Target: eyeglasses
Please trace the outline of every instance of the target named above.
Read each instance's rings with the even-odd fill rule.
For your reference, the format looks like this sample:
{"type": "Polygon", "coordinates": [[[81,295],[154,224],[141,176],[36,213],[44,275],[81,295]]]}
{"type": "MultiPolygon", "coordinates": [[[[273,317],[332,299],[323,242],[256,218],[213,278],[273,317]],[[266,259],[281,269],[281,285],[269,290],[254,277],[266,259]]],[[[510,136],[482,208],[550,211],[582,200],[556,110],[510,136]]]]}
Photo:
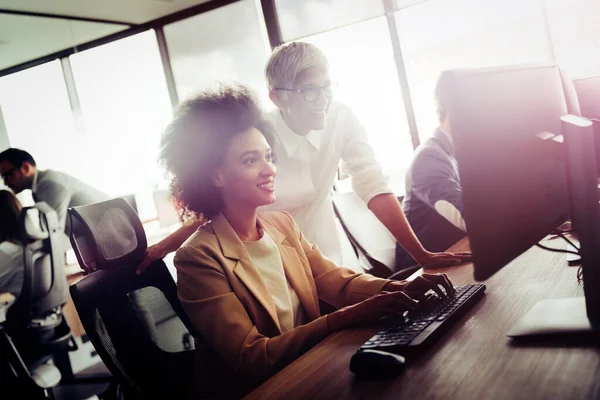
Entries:
{"type": "Polygon", "coordinates": [[[334,90],[338,87],[338,82],[330,82],[322,86],[310,86],[300,89],[279,88],[275,88],[275,90],[279,90],[295,92],[300,93],[303,95],[305,101],[310,102],[317,100],[322,90],[327,98],[332,99],[334,90]]]}
{"type": "Polygon", "coordinates": [[[13,168],[6,172],[0,175],[4,181],[5,181],[10,178],[11,178],[14,172],[14,171],[18,169],[17,167],[13,167],[13,168]]]}

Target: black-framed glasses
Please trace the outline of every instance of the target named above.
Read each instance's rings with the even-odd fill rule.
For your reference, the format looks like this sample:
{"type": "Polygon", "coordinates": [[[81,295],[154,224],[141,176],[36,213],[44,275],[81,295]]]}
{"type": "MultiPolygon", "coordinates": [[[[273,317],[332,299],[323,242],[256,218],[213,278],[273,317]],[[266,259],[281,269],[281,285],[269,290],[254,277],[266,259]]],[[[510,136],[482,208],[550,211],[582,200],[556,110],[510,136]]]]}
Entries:
{"type": "Polygon", "coordinates": [[[330,82],[322,86],[308,86],[304,88],[300,89],[280,88],[275,88],[275,90],[279,90],[295,92],[300,93],[303,95],[305,101],[310,102],[317,100],[320,95],[321,91],[330,99],[332,98],[334,92],[338,86],[338,82],[330,82]]]}
{"type": "Polygon", "coordinates": [[[13,167],[13,168],[6,172],[0,175],[4,181],[5,181],[11,177],[13,176],[14,171],[18,169],[18,167],[13,167]]]}

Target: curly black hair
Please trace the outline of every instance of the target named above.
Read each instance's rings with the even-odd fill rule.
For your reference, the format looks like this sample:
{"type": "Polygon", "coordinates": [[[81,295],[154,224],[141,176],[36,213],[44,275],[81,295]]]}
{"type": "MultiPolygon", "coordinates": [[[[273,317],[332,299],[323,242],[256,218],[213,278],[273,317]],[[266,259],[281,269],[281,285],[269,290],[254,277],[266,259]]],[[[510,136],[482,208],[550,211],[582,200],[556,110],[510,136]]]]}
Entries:
{"type": "Polygon", "coordinates": [[[273,128],[262,116],[261,109],[254,93],[246,86],[239,84],[222,84],[216,89],[203,91],[180,104],[162,137],[159,161],[166,169],[171,179],[171,192],[182,219],[202,214],[209,218],[221,211],[222,203],[219,192],[212,182],[212,172],[220,166],[232,137],[253,127],[259,130],[265,137],[268,143],[273,147],[273,128]]]}

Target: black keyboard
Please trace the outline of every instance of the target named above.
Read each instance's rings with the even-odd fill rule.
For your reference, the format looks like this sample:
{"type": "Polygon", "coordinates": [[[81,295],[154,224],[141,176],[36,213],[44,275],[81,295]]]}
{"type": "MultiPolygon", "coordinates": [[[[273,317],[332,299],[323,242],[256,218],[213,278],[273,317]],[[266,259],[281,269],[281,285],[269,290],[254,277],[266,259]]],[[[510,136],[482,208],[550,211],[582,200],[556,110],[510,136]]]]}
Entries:
{"type": "Polygon", "coordinates": [[[422,301],[418,308],[402,320],[393,319],[384,328],[364,343],[358,351],[369,349],[373,349],[406,355],[417,351],[430,342],[436,337],[446,332],[454,322],[468,311],[483,295],[486,288],[482,283],[472,285],[464,285],[455,287],[456,292],[452,297],[443,299],[434,294],[430,294],[422,301]]]}

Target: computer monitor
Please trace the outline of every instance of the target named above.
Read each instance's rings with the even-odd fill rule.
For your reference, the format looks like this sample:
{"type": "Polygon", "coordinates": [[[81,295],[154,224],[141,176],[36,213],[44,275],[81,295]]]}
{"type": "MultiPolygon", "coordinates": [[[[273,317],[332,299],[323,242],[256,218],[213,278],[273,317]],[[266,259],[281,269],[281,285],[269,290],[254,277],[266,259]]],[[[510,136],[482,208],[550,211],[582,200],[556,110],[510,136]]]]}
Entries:
{"type": "Polygon", "coordinates": [[[442,77],[445,83],[447,107],[452,136],[455,142],[464,199],[465,220],[473,254],[474,272],[476,280],[484,280],[535,244],[563,222],[570,214],[580,237],[588,319],[596,328],[600,319],[600,273],[596,272],[600,235],[597,234],[599,225],[594,163],[595,159],[591,123],[579,117],[571,116],[564,118],[566,107],[558,70],[553,66],[528,66],[446,71],[442,77]],[[561,144],[553,140],[561,133],[565,134],[565,143],[561,144]]]}
{"type": "Polygon", "coordinates": [[[561,118],[562,128],[566,145],[566,164],[568,173],[571,220],[577,233],[580,244],[581,263],[584,286],[585,300],[587,316],[591,325],[595,329],[600,329],[600,210],[598,194],[598,175],[595,168],[596,158],[594,143],[594,128],[591,120],[570,115],[561,118]]]}
{"type": "Polygon", "coordinates": [[[476,280],[484,280],[536,243],[567,219],[568,209],[567,179],[563,161],[551,157],[556,148],[536,135],[545,132],[560,132],[560,116],[567,114],[559,72],[555,66],[524,66],[446,71],[441,77],[451,132],[456,148],[456,154],[463,191],[464,215],[473,256],[476,280]]]}

